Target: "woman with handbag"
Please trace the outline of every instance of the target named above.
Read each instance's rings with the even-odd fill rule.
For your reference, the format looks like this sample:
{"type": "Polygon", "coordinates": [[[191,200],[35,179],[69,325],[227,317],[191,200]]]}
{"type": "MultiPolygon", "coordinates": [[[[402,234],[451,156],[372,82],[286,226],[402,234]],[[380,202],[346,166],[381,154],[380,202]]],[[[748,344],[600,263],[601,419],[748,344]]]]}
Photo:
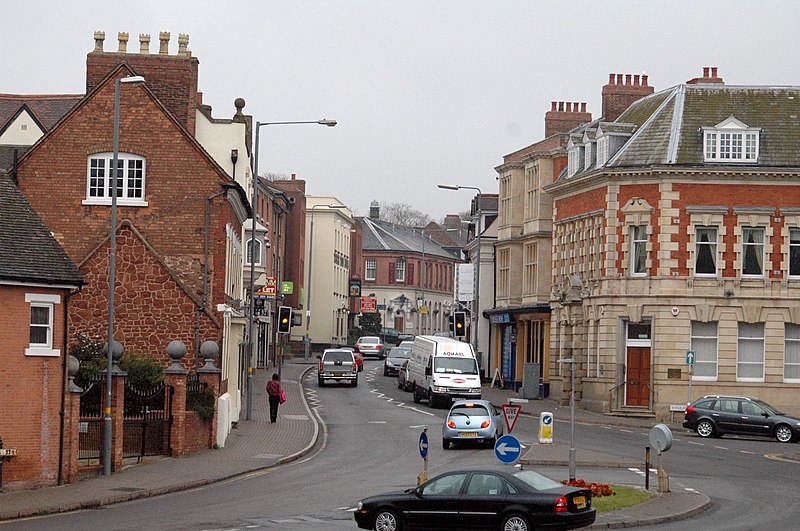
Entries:
{"type": "Polygon", "coordinates": [[[270,408],[270,422],[275,423],[277,419],[277,413],[279,404],[285,402],[286,398],[280,382],[280,376],[276,373],[274,373],[271,380],[268,383],[266,387],[270,408]]]}

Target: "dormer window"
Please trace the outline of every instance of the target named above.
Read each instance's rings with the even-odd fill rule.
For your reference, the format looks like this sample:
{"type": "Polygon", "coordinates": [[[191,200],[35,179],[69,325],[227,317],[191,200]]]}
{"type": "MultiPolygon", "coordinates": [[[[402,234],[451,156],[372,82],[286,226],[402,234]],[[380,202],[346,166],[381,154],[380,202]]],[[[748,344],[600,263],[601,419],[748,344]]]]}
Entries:
{"type": "Polygon", "coordinates": [[[704,149],[704,162],[728,162],[732,163],[741,162],[757,162],[759,154],[759,146],[760,128],[750,127],[732,116],[713,127],[703,127],[704,149]]]}
{"type": "Polygon", "coordinates": [[[609,157],[609,152],[610,136],[604,136],[597,139],[597,149],[596,166],[599,167],[603,166],[607,161],[609,157]]]}
{"type": "Polygon", "coordinates": [[[568,176],[570,177],[576,174],[578,170],[579,157],[578,154],[578,148],[576,147],[569,150],[568,155],[568,176]]]}

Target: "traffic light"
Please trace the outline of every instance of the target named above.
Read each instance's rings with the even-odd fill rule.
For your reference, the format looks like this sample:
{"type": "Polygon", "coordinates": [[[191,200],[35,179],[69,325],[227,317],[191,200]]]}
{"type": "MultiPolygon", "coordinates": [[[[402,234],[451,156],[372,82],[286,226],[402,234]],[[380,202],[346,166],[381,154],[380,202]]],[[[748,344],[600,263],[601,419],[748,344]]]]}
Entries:
{"type": "Polygon", "coordinates": [[[454,318],[451,314],[448,318],[448,328],[451,335],[454,333],[454,318]]]}
{"type": "Polygon", "coordinates": [[[292,308],[288,306],[280,306],[278,312],[278,333],[284,333],[286,334],[290,333],[291,324],[292,316],[292,308]]]}
{"type": "Polygon", "coordinates": [[[454,333],[455,337],[464,337],[466,332],[466,321],[465,312],[455,312],[454,317],[454,333]]]}

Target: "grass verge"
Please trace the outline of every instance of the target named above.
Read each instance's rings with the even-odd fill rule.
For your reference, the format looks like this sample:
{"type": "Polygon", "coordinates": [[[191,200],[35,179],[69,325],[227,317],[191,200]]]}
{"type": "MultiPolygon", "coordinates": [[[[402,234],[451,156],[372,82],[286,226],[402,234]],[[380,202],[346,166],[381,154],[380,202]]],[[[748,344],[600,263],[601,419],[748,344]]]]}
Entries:
{"type": "Polygon", "coordinates": [[[649,500],[655,495],[653,493],[641,489],[625,486],[611,485],[616,495],[599,497],[592,497],[592,503],[598,513],[610,512],[627,507],[634,506],[649,500]]]}

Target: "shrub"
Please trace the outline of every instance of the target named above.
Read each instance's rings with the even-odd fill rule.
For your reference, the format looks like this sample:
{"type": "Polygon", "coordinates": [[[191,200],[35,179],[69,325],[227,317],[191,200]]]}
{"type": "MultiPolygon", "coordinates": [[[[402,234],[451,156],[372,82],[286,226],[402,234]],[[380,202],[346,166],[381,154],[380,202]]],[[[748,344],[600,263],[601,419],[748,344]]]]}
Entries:
{"type": "Polygon", "coordinates": [[[572,481],[564,480],[563,479],[562,484],[569,486],[581,488],[589,488],[592,492],[592,497],[614,496],[616,494],[608,484],[587,483],[582,479],[570,480],[572,481]]]}
{"type": "Polygon", "coordinates": [[[196,411],[201,419],[205,422],[210,422],[213,418],[215,410],[215,406],[216,398],[212,389],[210,388],[206,388],[201,392],[197,393],[193,393],[187,397],[187,402],[186,406],[187,410],[191,410],[196,411]]]}
{"type": "MultiPolygon", "coordinates": [[[[107,357],[103,351],[105,340],[98,338],[93,338],[78,331],[75,335],[75,340],[70,347],[70,354],[76,357],[80,362],[80,367],[75,378],[76,385],[86,388],[92,381],[96,381],[107,367],[107,357]]],[[[130,353],[123,356],[119,364],[121,369],[128,373],[127,379],[134,386],[140,388],[149,388],[159,384],[163,381],[163,368],[159,362],[148,356],[134,353],[130,353]]]]}
{"type": "Polygon", "coordinates": [[[119,363],[121,369],[128,373],[127,380],[132,387],[140,389],[149,389],[162,383],[164,379],[163,368],[159,362],[148,356],[139,354],[130,354],[122,357],[119,363]]]}

